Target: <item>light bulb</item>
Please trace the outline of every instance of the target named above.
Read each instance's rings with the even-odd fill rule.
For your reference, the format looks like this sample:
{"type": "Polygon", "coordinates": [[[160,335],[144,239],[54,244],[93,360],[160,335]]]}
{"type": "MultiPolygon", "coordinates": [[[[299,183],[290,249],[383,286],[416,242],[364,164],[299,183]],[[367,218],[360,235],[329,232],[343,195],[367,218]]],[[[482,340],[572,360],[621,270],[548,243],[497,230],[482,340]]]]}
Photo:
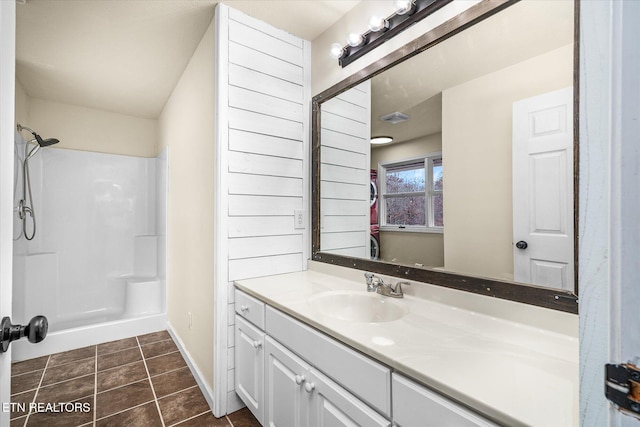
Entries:
{"type": "Polygon", "coordinates": [[[387,20],[378,16],[372,16],[369,21],[368,27],[370,31],[375,32],[382,31],[380,30],[385,30],[388,28],[389,24],[387,20]]]}
{"type": "Polygon", "coordinates": [[[331,46],[330,50],[330,54],[333,58],[337,59],[341,58],[344,54],[345,52],[344,48],[338,43],[333,43],[331,46]]]}
{"type": "Polygon", "coordinates": [[[361,34],[355,33],[350,33],[347,39],[348,46],[355,47],[361,46],[364,42],[364,38],[361,34]]]}
{"type": "Polygon", "coordinates": [[[395,0],[394,3],[393,7],[397,15],[403,15],[411,11],[414,5],[413,1],[411,0],[395,0]]]}

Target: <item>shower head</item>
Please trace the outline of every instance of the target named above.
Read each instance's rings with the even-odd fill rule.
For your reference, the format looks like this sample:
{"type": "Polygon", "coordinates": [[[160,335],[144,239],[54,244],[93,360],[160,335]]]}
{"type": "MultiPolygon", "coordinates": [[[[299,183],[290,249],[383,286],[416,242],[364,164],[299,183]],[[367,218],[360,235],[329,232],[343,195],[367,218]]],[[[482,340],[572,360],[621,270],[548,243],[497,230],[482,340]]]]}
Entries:
{"type": "MultiPolygon", "coordinates": [[[[31,133],[34,137],[34,139],[38,144],[41,147],[45,147],[53,145],[58,143],[59,141],[60,140],[54,138],[42,139],[36,132],[29,128],[18,124],[17,127],[18,131],[26,130],[31,133]]],[[[33,153],[34,155],[37,150],[34,150],[33,153]]]]}
{"type": "Polygon", "coordinates": [[[34,135],[38,143],[41,147],[45,147],[59,143],[59,140],[54,138],[42,139],[39,135],[35,134],[34,135]]]}

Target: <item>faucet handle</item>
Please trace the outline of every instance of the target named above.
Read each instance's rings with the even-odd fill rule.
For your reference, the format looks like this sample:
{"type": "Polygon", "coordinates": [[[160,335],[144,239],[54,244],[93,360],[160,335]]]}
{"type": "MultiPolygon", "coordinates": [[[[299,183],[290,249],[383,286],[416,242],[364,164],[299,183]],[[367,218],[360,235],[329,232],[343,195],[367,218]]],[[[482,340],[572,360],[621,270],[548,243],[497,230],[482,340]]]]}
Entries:
{"type": "Polygon", "coordinates": [[[411,285],[411,283],[407,281],[400,281],[402,282],[397,282],[393,287],[393,293],[398,294],[396,295],[402,296],[403,294],[402,285],[411,285]]]}
{"type": "Polygon", "coordinates": [[[369,292],[373,292],[377,290],[378,286],[379,286],[383,283],[381,279],[372,273],[368,272],[364,273],[366,279],[367,291],[369,292]],[[378,283],[374,283],[375,280],[378,283]]]}
{"type": "Polygon", "coordinates": [[[374,274],[369,272],[365,272],[364,275],[366,279],[367,284],[371,284],[373,282],[374,274]]]}

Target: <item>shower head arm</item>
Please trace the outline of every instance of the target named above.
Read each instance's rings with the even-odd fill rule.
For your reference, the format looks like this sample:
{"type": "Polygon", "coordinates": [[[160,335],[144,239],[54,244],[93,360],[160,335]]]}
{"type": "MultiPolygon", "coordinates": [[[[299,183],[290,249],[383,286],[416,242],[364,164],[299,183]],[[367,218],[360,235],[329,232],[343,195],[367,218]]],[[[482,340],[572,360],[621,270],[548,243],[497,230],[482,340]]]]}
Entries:
{"type": "Polygon", "coordinates": [[[52,145],[56,144],[60,141],[54,138],[51,138],[44,140],[41,137],[41,136],[31,129],[20,124],[17,124],[17,128],[20,133],[23,130],[29,131],[34,137],[34,139],[28,142],[31,142],[29,143],[37,142],[37,146],[43,147],[52,145]]]}

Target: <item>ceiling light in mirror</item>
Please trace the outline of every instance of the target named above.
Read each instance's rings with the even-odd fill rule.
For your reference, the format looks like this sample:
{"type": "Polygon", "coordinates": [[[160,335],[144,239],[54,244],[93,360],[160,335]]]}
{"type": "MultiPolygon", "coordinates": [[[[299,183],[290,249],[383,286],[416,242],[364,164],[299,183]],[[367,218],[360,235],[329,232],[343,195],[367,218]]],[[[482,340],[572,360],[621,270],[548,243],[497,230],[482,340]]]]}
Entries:
{"type": "Polygon", "coordinates": [[[388,144],[392,142],[393,142],[393,138],[388,136],[377,136],[371,138],[370,143],[373,145],[379,145],[388,144]]]}

